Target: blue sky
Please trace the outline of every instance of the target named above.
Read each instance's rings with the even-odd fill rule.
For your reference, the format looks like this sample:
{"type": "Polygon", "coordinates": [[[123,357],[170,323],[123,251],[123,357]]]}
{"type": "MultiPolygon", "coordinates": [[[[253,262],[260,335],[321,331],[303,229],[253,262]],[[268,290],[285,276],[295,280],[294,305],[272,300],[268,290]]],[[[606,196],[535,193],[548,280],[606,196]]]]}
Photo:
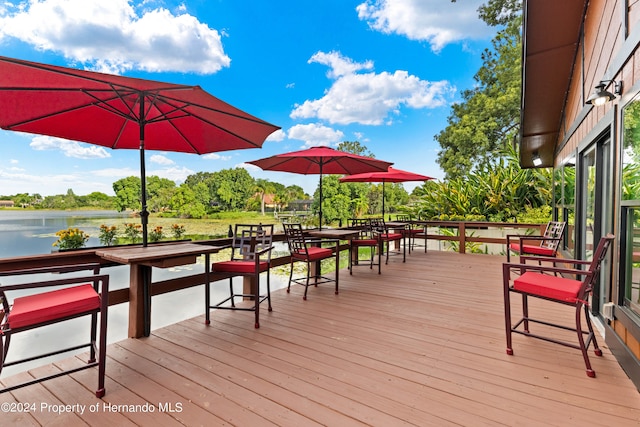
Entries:
{"type": "MultiPolygon", "coordinates": [[[[0,55],[41,62],[176,83],[198,85],[222,100],[283,128],[269,137],[261,149],[239,150],[201,156],[168,152],[146,151],[147,175],[157,175],[181,183],[189,174],[244,166],[252,176],[288,185],[296,184],[313,194],[319,177],[264,171],[243,162],[317,145],[335,146],[342,141],[359,141],[380,159],[395,163],[394,167],[442,179],[443,174],[436,162],[439,146],[434,137],[445,127],[451,104],[460,100],[460,91],[473,87],[473,76],[481,64],[481,55],[495,32],[476,17],[481,0],[351,0],[199,0],[170,1],[152,0],[16,0],[0,4],[0,55]]],[[[20,193],[63,194],[70,188],[80,196],[97,190],[113,196],[112,182],[139,173],[139,155],[134,150],[111,150],[83,143],[0,130],[0,196],[20,193]]],[[[404,185],[410,191],[417,183],[404,185]]]]}

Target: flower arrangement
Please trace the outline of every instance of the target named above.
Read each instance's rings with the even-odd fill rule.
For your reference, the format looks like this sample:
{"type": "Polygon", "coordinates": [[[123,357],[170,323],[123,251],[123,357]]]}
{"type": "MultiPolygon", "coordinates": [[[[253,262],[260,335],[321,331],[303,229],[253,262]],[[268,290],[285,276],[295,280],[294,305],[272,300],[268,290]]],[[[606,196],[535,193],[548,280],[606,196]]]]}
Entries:
{"type": "Polygon", "coordinates": [[[162,226],[157,226],[152,230],[151,230],[149,234],[149,238],[151,242],[156,242],[160,241],[164,237],[163,235],[162,226]]]}
{"type": "Polygon", "coordinates": [[[77,228],[71,228],[71,227],[65,230],[60,230],[54,234],[59,237],[57,241],[53,243],[53,246],[56,246],[60,249],[75,249],[84,247],[90,236],[83,231],[77,228]]]}
{"type": "Polygon", "coordinates": [[[126,236],[130,239],[131,243],[136,243],[141,234],[141,230],[142,226],[141,224],[131,223],[125,223],[125,232],[126,236]]]}
{"type": "Polygon", "coordinates": [[[173,224],[172,227],[172,232],[175,239],[177,240],[181,239],[185,232],[185,228],[183,225],[177,224],[173,224]]]}
{"type": "Polygon", "coordinates": [[[117,231],[117,226],[108,226],[104,224],[100,226],[100,233],[99,238],[102,245],[107,246],[112,246],[114,243],[117,231]]]}

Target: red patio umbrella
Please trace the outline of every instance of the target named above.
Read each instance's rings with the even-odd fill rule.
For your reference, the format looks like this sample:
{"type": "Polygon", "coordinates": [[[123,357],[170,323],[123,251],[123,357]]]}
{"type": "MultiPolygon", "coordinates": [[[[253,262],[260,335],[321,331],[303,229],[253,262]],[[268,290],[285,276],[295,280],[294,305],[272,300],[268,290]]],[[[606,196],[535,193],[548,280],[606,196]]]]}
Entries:
{"type": "Polygon", "coordinates": [[[383,186],[382,209],[383,218],[385,213],[384,204],[384,186],[385,182],[392,182],[396,183],[414,181],[423,181],[435,179],[431,177],[389,167],[387,171],[383,172],[371,172],[352,175],[340,178],[340,182],[382,182],[383,186]]]}
{"type": "Polygon", "coordinates": [[[143,245],[147,245],[147,217],[144,149],[202,154],[229,150],[261,147],[266,137],[279,128],[238,109],[212,96],[198,86],[188,86],[79,70],[9,58],[0,56],[0,126],[4,129],[46,135],[95,144],[116,149],[139,149],[140,153],[143,245]]]}
{"type": "Polygon", "coordinates": [[[289,172],[303,174],[320,174],[319,192],[320,191],[319,227],[322,228],[322,174],[338,174],[347,175],[377,171],[382,172],[386,171],[392,163],[333,149],[329,147],[320,146],[298,151],[275,155],[267,158],[248,162],[265,170],[289,172]]]}

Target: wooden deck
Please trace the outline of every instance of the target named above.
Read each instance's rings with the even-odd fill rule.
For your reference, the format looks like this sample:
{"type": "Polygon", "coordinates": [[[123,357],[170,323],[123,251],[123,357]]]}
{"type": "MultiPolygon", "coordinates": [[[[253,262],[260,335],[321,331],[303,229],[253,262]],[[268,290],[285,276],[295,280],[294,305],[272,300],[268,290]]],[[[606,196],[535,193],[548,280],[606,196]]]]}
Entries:
{"type": "MultiPolygon", "coordinates": [[[[294,287],[289,295],[283,290],[273,293],[273,313],[263,310],[260,329],[254,330],[251,312],[212,311],[212,325],[204,326],[202,316],[153,331],[149,338],[129,339],[108,346],[106,397],[95,399],[96,371],[86,370],[0,396],[0,401],[34,404],[28,414],[3,411],[1,425],[181,426],[216,425],[354,426],[359,425],[393,426],[400,425],[429,426],[535,425],[548,426],[593,425],[628,426],[640,424],[640,395],[607,348],[603,346],[604,358],[591,357],[597,378],[587,378],[579,351],[517,335],[513,336],[515,356],[506,356],[501,283],[501,257],[437,252],[425,254],[419,250],[409,255],[404,265],[399,257],[392,258],[380,276],[364,267],[356,268],[353,276],[342,270],[339,296],[334,295],[332,284],[310,289],[308,301],[302,301],[302,286],[294,287]],[[84,413],[76,406],[59,416],[47,405],[85,405],[84,413]]],[[[81,360],[71,358],[36,370],[48,372],[81,360]]],[[[555,307],[546,314],[571,320],[574,314],[555,307]]]]}

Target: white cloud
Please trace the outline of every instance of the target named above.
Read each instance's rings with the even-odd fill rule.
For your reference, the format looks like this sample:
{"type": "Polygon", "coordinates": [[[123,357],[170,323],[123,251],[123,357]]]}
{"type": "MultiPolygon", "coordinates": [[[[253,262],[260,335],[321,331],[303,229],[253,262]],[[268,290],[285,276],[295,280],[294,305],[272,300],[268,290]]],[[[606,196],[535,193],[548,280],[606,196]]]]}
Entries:
{"type": "Polygon", "coordinates": [[[214,73],[230,64],[230,58],[225,54],[219,32],[179,9],[180,14],[176,15],[163,8],[145,10],[139,16],[134,7],[142,6],[144,2],[136,3],[126,0],[54,0],[24,1],[0,10],[0,38],[13,37],[44,51],[62,52],[66,58],[79,62],[92,69],[109,72],[121,73],[132,68],[155,72],[164,71],[194,72],[204,74],[214,73]]]}
{"type": "Polygon", "coordinates": [[[278,129],[267,137],[265,141],[271,141],[278,142],[282,141],[286,138],[286,134],[282,129],[278,129]]]}
{"type": "Polygon", "coordinates": [[[320,52],[315,53],[308,61],[308,63],[314,63],[314,62],[329,66],[330,68],[327,74],[328,77],[334,79],[349,74],[353,74],[357,71],[365,69],[365,70],[369,70],[373,69],[373,61],[367,61],[364,63],[355,63],[352,59],[342,56],[337,52],[333,51],[328,53],[320,52]]]}
{"type": "Polygon", "coordinates": [[[321,146],[328,146],[339,142],[343,140],[344,136],[343,132],[331,128],[320,124],[303,124],[295,125],[288,130],[288,138],[304,141],[304,147],[321,146]]]}
{"type": "Polygon", "coordinates": [[[333,124],[347,124],[356,123],[372,125],[379,125],[391,120],[388,116],[399,114],[402,106],[416,109],[427,108],[435,108],[447,105],[447,99],[454,95],[456,89],[446,81],[430,82],[411,75],[406,71],[384,72],[377,74],[373,72],[358,74],[354,71],[372,68],[371,63],[358,64],[336,52],[327,54],[317,53],[310,59],[339,69],[331,69],[327,75],[337,78],[322,98],[315,100],[308,100],[301,104],[297,104],[290,115],[291,118],[319,118],[333,124]]]}
{"type": "Polygon", "coordinates": [[[150,157],[150,162],[162,165],[171,165],[175,163],[174,161],[163,155],[155,154],[150,157]]]}
{"type": "Polygon", "coordinates": [[[223,160],[225,161],[231,159],[231,156],[224,156],[217,153],[209,153],[201,156],[203,157],[201,158],[208,160],[223,160]]]}
{"type": "Polygon", "coordinates": [[[188,176],[195,173],[194,171],[186,167],[171,167],[173,168],[168,168],[149,171],[146,176],[152,176],[154,175],[163,178],[169,179],[177,183],[185,181],[188,176]]]}
{"type": "Polygon", "coordinates": [[[355,7],[360,19],[367,22],[372,29],[388,34],[394,33],[408,37],[409,39],[428,42],[434,52],[440,51],[445,45],[469,39],[483,39],[492,36],[492,29],[479,19],[477,10],[486,0],[463,0],[453,3],[448,0],[368,0],[355,7]]]}
{"type": "Polygon", "coordinates": [[[113,192],[111,183],[96,180],[92,173],[66,173],[54,174],[28,173],[23,170],[19,171],[4,170],[0,169],[0,188],[11,188],[14,194],[20,193],[39,194],[44,196],[58,194],[64,194],[70,188],[78,195],[83,195],[97,191],[113,195],[113,192]]]}
{"type": "Polygon", "coordinates": [[[65,156],[74,158],[87,159],[107,158],[111,156],[105,148],[100,146],[90,145],[64,139],[47,136],[35,136],[30,144],[30,146],[35,150],[41,151],[48,150],[60,150],[65,156]]]}
{"type": "Polygon", "coordinates": [[[10,159],[10,163],[13,164],[17,164],[20,162],[16,159],[10,159]]]}

